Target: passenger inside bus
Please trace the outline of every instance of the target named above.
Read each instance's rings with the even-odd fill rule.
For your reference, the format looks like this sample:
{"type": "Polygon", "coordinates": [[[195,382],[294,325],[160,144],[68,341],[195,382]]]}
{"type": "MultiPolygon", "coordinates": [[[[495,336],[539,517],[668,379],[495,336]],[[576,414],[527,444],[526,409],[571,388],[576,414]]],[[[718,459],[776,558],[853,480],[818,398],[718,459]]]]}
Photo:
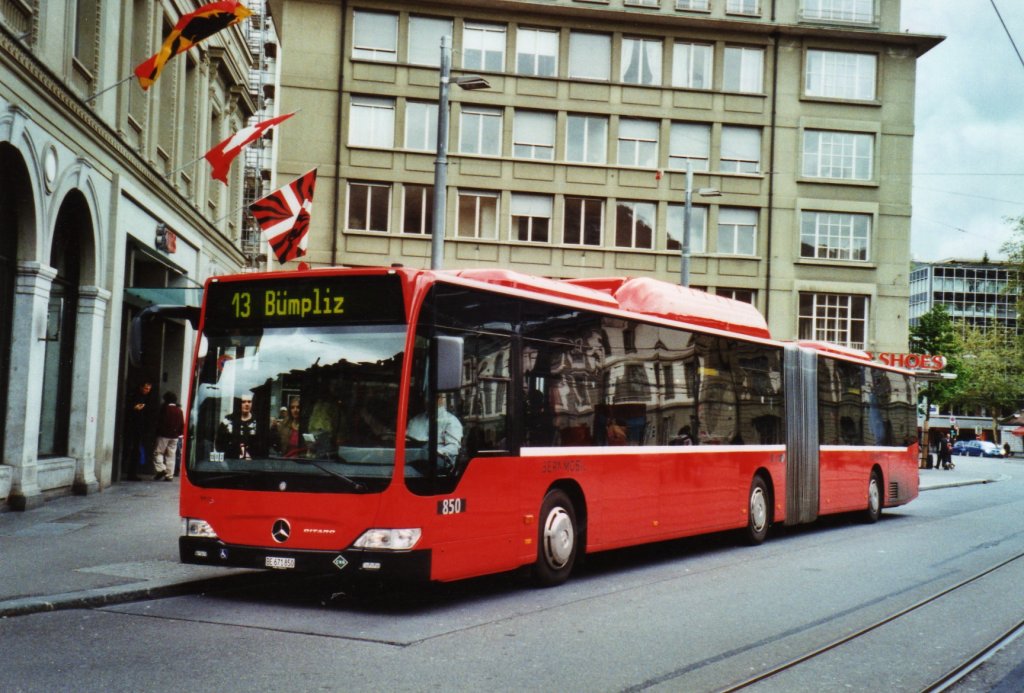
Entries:
{"type": "Polygon", "coordinates": [[[262,428],[258,423],[258,419],[253,413],[253,395],[250,391],[240,395],[238,408],[221,420],[217,430],[215,445],[216,449],[225,453],[228,458],[241,459],[251,459],[265,454],[265,448],[263,444],[264,434],[262,428]]]}
{"type": "Polygon", "coordinates": [[[275,443],[279,454],[284,457],[297,457],[304,453],[306,448],[302,435],[301,424],[301,408],[299,396],[293,396],[289,399],[288,408],[288,417],[278,428],[278,435],[275,443]]]}

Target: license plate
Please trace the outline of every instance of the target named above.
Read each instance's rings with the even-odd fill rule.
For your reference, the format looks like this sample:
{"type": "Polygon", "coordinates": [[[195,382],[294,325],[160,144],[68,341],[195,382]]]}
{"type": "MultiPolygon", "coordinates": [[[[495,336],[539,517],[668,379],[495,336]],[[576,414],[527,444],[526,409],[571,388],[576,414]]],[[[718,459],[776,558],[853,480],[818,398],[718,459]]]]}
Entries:
{"type": "Polygon", "coordinates": [[[277,569],[291,569],[295,568],[295,559],[290,557],[283,557],[267,556],[265,559],[265,567],[277,569]]]}

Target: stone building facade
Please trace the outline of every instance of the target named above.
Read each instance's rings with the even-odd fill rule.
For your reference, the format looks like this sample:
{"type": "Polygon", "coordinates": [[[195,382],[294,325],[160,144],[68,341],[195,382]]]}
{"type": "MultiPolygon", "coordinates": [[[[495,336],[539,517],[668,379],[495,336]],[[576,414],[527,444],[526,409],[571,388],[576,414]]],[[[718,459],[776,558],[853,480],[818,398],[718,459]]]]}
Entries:
{"type": "Polygon", "coordinates": [[[155,51],[182,14],[195,10],[200,3],[183,0],[1,0],[0,5],[0,310],[5,318],[0,323],[0,433],[0,509],[30,509],[52,494],[93,492],[115,482],[121,474],[122,401],[139,379],[151,379],[159,392],[185,393],[193,333],[189,324],[178,321],[154,321],[145,327],[146,361],[142,369],[129,366],[126,351],[129,321],[140,309],[153,303],[195,303],[207,276],[242,269],[246,260],[240,250],[242,173],[234,168],[229,186],[210,179],[202,154],[212,145],[244,125],[255,109],[247,84],[252,57],[239,26],[232,27],[169,62],[156,84],[145,93],[131,76],[134,67],[155,51]]]}

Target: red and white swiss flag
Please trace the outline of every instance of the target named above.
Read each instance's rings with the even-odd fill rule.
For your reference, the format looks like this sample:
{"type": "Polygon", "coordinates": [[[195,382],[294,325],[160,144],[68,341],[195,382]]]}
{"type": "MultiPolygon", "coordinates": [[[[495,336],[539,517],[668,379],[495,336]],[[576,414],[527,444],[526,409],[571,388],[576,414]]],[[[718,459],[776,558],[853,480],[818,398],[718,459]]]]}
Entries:
{"type": "Polygon", "coordinates": [[[212,165],[211,177],[228,185],[227,176],[233,161],[245,146],[259,138],[268,130],[294,115],[294,112],[275,117],[245,128],[232,135],[209,150],[203,157],[212,165]]]}

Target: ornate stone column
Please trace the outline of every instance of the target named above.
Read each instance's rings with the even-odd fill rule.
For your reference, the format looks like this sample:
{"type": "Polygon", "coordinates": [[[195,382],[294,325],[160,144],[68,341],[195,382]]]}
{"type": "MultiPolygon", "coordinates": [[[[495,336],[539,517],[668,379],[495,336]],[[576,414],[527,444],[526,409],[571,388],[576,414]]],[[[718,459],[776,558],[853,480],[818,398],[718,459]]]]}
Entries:
{"type": "Polygon", "coordinates": [[[99,487],[96,471],[97,419],[104,361],[104,320],[111,295],[110,291],[94,286],[81,286],[79,291],[75,338],[75,359],[72,379],[72,394],[68,446],[68,454],[76,460],[75,475],[72,492],[82,495],[97,491],[99,487]]]}
{"type": "Polygon", "coordinates": [[[8,502],[12,509],[23,510],[34,508],[43,503],[37,477],[37,464],[39,425],[44,367],[46,327],[49,297],[53,280],[58,273],[54,268],[32,261],[19,261],[17,267],[13,312],[12,343],[9,377],[8,409],[6,413],[4,463],[13,467],[11,491],[8,502]],[[18,407],[19,395],[23,395],[23,405],[18,407]]]}

